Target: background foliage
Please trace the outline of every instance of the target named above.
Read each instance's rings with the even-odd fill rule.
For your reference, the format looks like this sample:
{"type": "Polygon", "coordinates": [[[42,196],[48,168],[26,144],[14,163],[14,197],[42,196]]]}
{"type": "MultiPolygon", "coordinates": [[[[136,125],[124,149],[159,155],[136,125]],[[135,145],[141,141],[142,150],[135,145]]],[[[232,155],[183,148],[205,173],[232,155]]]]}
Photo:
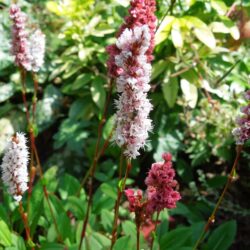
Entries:
{"type": "MultiPolygon", "coordinates": [[[[173,154],[183,199],[173,211],[162,213],[157,235],[160,249],[169,249],[188,250],[192,248],[226,180],[226,174],[231,165],[235,155],[234,144],[231,133],[236,115],[244,101],[242,93],[248,86],[248,76],[250,72],[249,42],[250,32],[250,1],[239,1],[237,10],[229,17],[225,16],[235,1],[229,0],[212,0],[208,1],[194,0],[177,1],[159,0],[157,4],[157,17],[161,20],[156,36],[156,44],[150,95],[155,110],[151,114],[154,124],[154,131],[151,135],[146,150],[134,163],[128,186],[145,188],[143,181],[151,163],[160,160],[162,152],[168,151],[173,154]]],[[[37,180],[33,193],[30,211],[30,224],[34,238],[41,245],[41,249],[64,249],[64,244],[70,249],[76,249],[80,239],[80,232],[85,212],[86,195],[83,189],[77,197],[81,179],[87,171],[92,161],[97,134],[97,128],[100,121],[108,87],[105,47],[115,41],[115,33],[127,12],[129,2],[125,0],[72,0],[58,1],[37,0],[18,2],[35,24],[40,26],[47,36],[46,64],[39,75],[39,85],[37,115],[37,140],[43,166],[47,171],[45,177],[64,243],[57,243],[56,232],[42,194],[41,182],[37,180]]],[[[250,154],[245,150],[240,166],[238,180],[230,190],[219,213],[213,229],[202,248],[203,250],[249,249],[250,245],[248,237],[250,207],[246,198],[249,193],[249,183],[247,178],[250,168],[249,162],[250,154]]],[[[9,52],[10,44],[10,21],[8,15],[8,7],[11,1],[1,0],[0,5],[0,104],[0,154],[3,149],[5,140],[15,131],[25,131],[27,127],[21,93],[20,78],[9,52]]],[[[112,211],[116,197],[117,175],[117,166],[120,152],[115,145],[111,144],[100,161],[96,175],[95,192],[87,240],[82,249],[108,249],[110,242],[108,237],[111,232],[113,215],[112,211]]],[[[24,241],[14,232],[23,232],[16,205],[11,198],[4,192],[1,199],[4,203],[0,207],[0,249],[26,249],[24,241]]],[[[122,237],[118,240],[115,249],[134,249],[135,239],[135,227],[125,201],[119,215],[123,221],[120,231],[122,237]]],[[[113,126],[114,105],[110,104],[102,140],[107,138],[113,126]]],[[[32,99],[32,80],[28,78],[28,98],[32,99]]],[[[147,248],[146,240],[142,237],[142,247],[147,248]]],[[[115,88],[112,94],[112,104],[116,97],[115,88]]]]}

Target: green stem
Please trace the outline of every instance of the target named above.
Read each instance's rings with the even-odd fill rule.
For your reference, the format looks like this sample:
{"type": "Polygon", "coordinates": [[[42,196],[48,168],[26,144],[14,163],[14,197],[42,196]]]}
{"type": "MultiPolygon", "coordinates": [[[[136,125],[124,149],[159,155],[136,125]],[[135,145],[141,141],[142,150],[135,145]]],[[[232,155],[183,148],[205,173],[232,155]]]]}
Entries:
{"type": "Polygon", "coordinates": [[[215,221],[216,214],[228,188],[232,182],[233,181],[236,169],[237,166],[239,161],[241,152],[242,150],[242,146],[240,145],[238,145],[236,149],[237,154],[232,168],[228,177],[227,182],[216,204],[214,209],[207,222],[202,232],[193,249],[194,250],[198,249],[198,247],[202,242],[204,238],[210,227],[215,221]]]}

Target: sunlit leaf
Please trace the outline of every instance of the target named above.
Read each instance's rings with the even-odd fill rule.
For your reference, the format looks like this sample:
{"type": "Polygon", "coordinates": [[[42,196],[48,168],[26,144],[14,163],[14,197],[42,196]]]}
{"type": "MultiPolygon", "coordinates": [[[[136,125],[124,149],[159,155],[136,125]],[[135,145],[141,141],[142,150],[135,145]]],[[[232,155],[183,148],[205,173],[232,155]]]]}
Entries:
{"type": "Polygon", "coordinates": [[[195,107],[198,99],[198,94],[197,87],[194,85],[188,82],[187,80],[183,79],[181,81],[181,87],[184,97],[185,100],[190,107],[193,108],[195,107]]]}
{"type": "Polygon", "coordinates": [[[228,8],[225,3],[224,1],[220,0],[211,0],[211,5],[214,10],[217,11],[218,14],[223,16],[224,15],[225,15],[228,9],[228,8]]]}
{"type": "Polygon", "coordinates": [[[172,27],[172,24],[175,19],[173,16],[166,16],[162,21],[156,33],[155,37],[155,41],[156,45],[159,44],[168,38],[170,32],[172,27]]]}
{"type": "Polygon", "coordinates": [[[181,24],[179,20],[177,19],[176,18],[172,24],[171,36],[172,38],[173,43],[176,48],[180,48],[183,47],[183,37],[181,29],[181,24]]]}
{"type": "Polygon", "coordinates": [[[216,44],[216,41],[214,36],[209,27],[202,21],[199,18],[191,16],[187,16],[183,18],[186,22],[187,27],[193,31],[195,35],[199,40],[210,48],[212,49],[215,48],[216,44]]]}

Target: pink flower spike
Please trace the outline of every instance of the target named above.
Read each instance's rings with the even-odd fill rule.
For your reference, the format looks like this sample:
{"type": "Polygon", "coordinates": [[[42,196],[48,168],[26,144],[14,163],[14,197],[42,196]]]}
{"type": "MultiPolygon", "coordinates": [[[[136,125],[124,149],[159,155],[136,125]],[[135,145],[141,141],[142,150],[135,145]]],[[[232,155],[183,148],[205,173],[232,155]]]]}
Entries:
{"type": "Polygon", "coordinates": [[[174,179],[175,175],[175,171],[172,167],[172,163],[171,161],[172,157],[170,153],[165,153],[161,156],[166,162],[159,162],[152,164],[151,168],[146,179],[145,178],[145,183],[147,186],[147,204],[146,211],[150,216],[155,212],[159,212],[165,208],[171,209],[176,207],[176,202],[181,199],[181,197],[178,191],[174,190],[178,183],[174,179]]]}
{"type": "Polygon", "coordinates": [[[239,145],[244,145],[250,138],[250,90],[247,90],[245,94],[245,97],[248,102],[248,105],[243,107],[240,109],[243,114],[240,116],[236,118],[236,124],[238,125],[237,127],[233,129],[232,133],[235,138],[236,144],[239,145]]]}
{"type": "Polygon", "coordinates": [[[29,52],[29,45],[28,34],[26,30],[26,22],[27,18],[25,13],[23,13],[17,5],[13,4],[10,8],[10,18],[11,18],[13,22],[12,29],[12,46],[11,51],[13,55],[15,58],[15,64],[20,67],[20,66],[25,68],[27,71],[31,70],[31,56],[29,52]]]}
{"type": "Polygon", "coordinates": [[[125,18],[125,22],[118,31],[116,43],[107,47],[109,58],[107,62],[109,76],[116,80],[117,86],[117,92],[120,93],[119,98],[115,103],[117,108],[116,119],[115,117],[116,127],[114,138],[118,146],[124,148],[124,155],[128,158],[135,158],[140,155],[139,150],[145,147],[148,136],[152,129],[152,122],[149,116],[152,106],[146,94],[150,89],[150,80],[152,68],[150,63],[153,58],[152,54],[154,46],[154,38],[156,19],[154,13],[156,9],[155,4],[155,0],[132,0],[130,3],[129,15],[125,18]]]}

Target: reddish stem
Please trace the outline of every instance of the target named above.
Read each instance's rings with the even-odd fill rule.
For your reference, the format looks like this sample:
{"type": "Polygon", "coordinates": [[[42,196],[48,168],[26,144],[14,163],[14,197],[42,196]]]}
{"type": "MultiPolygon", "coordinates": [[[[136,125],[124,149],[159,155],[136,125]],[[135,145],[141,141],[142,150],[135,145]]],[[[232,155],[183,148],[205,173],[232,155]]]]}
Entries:
{"type": "Polygon", "coordinates": [[[242,146],[240,145],[238,145],[236,149],[237,154],[232,168],[228,177],[227,182],[219,198],[211,215],[210,215],[208,220],[202,232],[193,249],[194,250],[196,250],[198,247],[202,242],[206,234],[210,227],[215,221],[216,214],[223,199],[225,195],[225,194],[233,180],[234,179],[235,171],[239,161],[241,152],[242,150],[242,146]]]}
{"type": "MultiPolygon", "coordinates": [[[[26,234],[26,241],[29,242],[31,241],[32,243],[32,239],[30,235],[30,230],[28,220],[28,218],[24,211],[23,204],[22,206],[22,201],[20,201],[19,204],[19,210],[24,226],[26,234]]],[[[33,250],[34,250],[33,246],[32,249],[33,250]]]]}
{"type": "Polygon", "coordinates": [[[150,250],[153,250],[153,247],[156,234],[157,226],[157,222],[158,224],[160,212],[157,212],[157,214],[155,222],[155,226],[153,232],[153,236],[152,240],[150,244],[150,250]]]}
{"type": "MultiPolygon", "coordinates": [[[[59,241],[62,241],[62,238],[59,232],[56,220],[49,200],[48,193],[46,186],[43,181],[43,173],[39,157],[36,146],[35,139],[34,131],[33,130],[30,119],[30,114],[27,101],[26,94],[26,76],[27,72],[22,68],[20,68],[21,76],[22,88],[22,92],[23,102],[25,107],[27,124],[28,124],[30,141],[31,145],[31,152],[30,173],[30,178],[28,190],[28,197],[27,212],[29,213],[30,202],[32,194],[32,188],[35,175],[34,166],[34,158],[35,158],[40,175],[43,185],[43,189],[45,197],[49,206],[51,214],[58,236],[59,241]]],[[[34,107],[36,105],[33,101],[33,122],[35,119],[35,114],[36,108],[34,107]]],[[[37,83],[34,82],[35,93],[37,93],[37,83]]],[[[35,79],[33,76],[33,80],[35,79]]]]}
{"type": "MultiPolygon", "coordinates": [[[[99,123],[98,128],[98,136],[96,145],[95,150],[95,152],[92,164],[90,168],[90,170],[87,174],[89,173],[90,182],[88,194],[88,200],[87,209],[82,229],[80,242],[79,246],[79,250],[81,249],[82,243],[86,235],[86,231],[89,218],[90,209],[92,204],[93,192],[93,187],[94,177],[97,165],[99,158],[99,153],[98,155],[101,140],[102,132],[103,127],[106,121],[106,117],[108,108],[110,102],[112,91],[113,81],[111,80],[110,82],[108,95],[106,99],[104,108],[101,120],[99,123]]],[[[81,189],[85,183],[85,181],[89,178],[84,178],[82,182],[81,181],[81,186],[79,191],[78,194],[79,195],[81,189]]],[[[102,148],[105,149],[107,148],[102,148]]]]}
{"type": "MultiPolygon", "coordinates": [[[[117,192],[117,199],[115,204],[114,213],[114,221],[113,225],[112,234],[111,245],[110,250],[112,250],[117,239],[117,229],[118,223],[119,211],[119,207],[121,200],[122,195],[124,191],[126,185],[126,181],[127,179],[132,166],[131,165],[131,161],[129,160],[127,160],[127,164],[125,176],[122,183],[121,187],[119,186],[118,185],[117,192]]],[[[121,176],[121,170],[120,168],[119,175],[121,176]]],[[[121,182],[121,177],[120,179],[121,182]]],[[[121,162],[120,164],[122,164],[121,162]]]]}

